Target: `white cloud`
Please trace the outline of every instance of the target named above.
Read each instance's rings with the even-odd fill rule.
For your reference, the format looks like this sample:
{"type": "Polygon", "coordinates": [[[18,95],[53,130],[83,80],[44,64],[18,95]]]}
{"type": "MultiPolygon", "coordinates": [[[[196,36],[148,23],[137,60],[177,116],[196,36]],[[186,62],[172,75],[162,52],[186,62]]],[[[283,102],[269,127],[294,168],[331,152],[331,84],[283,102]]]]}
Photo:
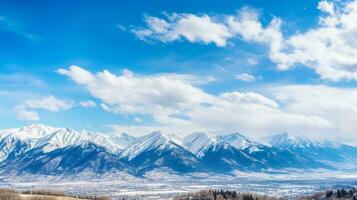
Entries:
{"type": "Polygon", "coordinates": [[[107,106],[100,105],[106,110],[110,109],[113,112],[125,114],[150,114],[156,116],[174,114],[192,105],[201,103],[210,100],[210,96],[205,93],[201,90],[191,85],[198,82],[192,80],[192,76],[188,76],[171,74],[165,74],[145,76],[135,74],[129,71],[125,71],[120,75],[116,75],[106,70],[94,74],[79,67],[75,66],[71,66],[68,70],[64,69],[57,70],[62,74],[66,75],[79,84],[84,85],[93,96],[102,100],[107,106]],[[90,77],[90,82],[89,79],[82,77],[90,77]]]}
{"type": "Polygon", "coordinates": [[[80,84],[84,84],[91,83],[94,79],[93,75],[89,72],[79,67],[73,66],[71,66],[71,71],[70,71],[63,69],[58,69],[57,72],[58,73],[62,75],[66,75],[68,76],[80,84]]]}
{"type": "Polygon", "coordinates": [[[256,81],[256,77],[250,74],[244,73],[240,74],[235,75],[235,78],[238,80],[245,82],[254,82],[256,81]]]}
{"type": "Polygon", "coordinates": [[[282,86],[270,88],[269,91],[276,94],[281,97],[283,97],[284,107],[283,109],[288,112],[306,116],[319,116],[332,124],[332,127],[324,131],[317,131],[311,136],[326,136],[334,138],[342,138],[345,140],[351,139],[357,130],[356,126],[354,124],[357,117],[357,89],[351,88],[335,88],[322,85],[317,85],[313,86],[309,85],[289,85],[287,86],[282,86]]]}
{"type": "Polygon", "coordinates": [[[318,9],[320,9],[320,10],[330,14],[334,14],[335,10],[334,8],[334,4],[331,2],[324,0],[322,1],[320,1],[318,5],[318,9]]]}
{"type": "Polygon", "coordinates": [[[35,110],[41,109],[53,112],[57,112],[61,110],[66,110],[72,108],[76,104],[72,101],[59,99],[51,95],[49,95],[49,96],[38,99],[29,99],[25,101],[25,103],[17,105],[14,109],[15,113],[16,113],[17,119],[27,121],[38,121],[40,118],[38,114],[35,110]]]}
{"type": "Polygon", "coordinates": [[[90,100],[85,100],[87,101],[82,101],[78,104],[81,105],[83,107],[96,107],[96,103],[95,102],[90,100]]]}
{"type": "Polygon", "coordinates": [[[285,39],[285,42],[281,42],[279,49],[276,51],[271,51],[271,59],[278,64],[278,68],[284,70],[292,68],[297,64],[301,64],[313,69],[324,79],[327,79],[332,81],[347,80],[357,80],[357,26],[355,22],[357,19],[357,1],[352,1],[347,3],[341,7],[335,8],[333,2],[321,1],[318,6],[319,9],[326,13],[320,17],[320,22],[318,26],[305,32],[295,34],[285,39]]]}
{"type": "Polygon", "coordinates": [[[138,117],[136,117],[132,120],[134,120],[134,122],[139,122],[137,123],[142,122],[142,119],[138,117]]]}
{"type": "Polygon", "coordinates": [[[301,31],[287,36],[282,33],[281,28],[283,21],[277,17],[273,18],[267,26],[263,26],[259,18],[259,12],[250,8],[244,8],[238,11],[238,15],[226,15],[215,20],[211,17],[207,15],[181,14],[175,14],[169,15],[167,20],[154,17],[147,17],[146,22],[148,27],[133,30],[136,35],[143,40],[152,39],[164,42],[171,42],[184,38],[191,42],[197,42],[206,44],[213,43],[219,46],[226,46],[231,38],[238,38],[246,42],[257,43],[267,46],[269,51],[269,58],[277,65],[277,69],[282,70],[288,70],[300,65],[308,67],[314,70],[323,79],[332,81],[349,80],[357,81],[357,22],[357,0],[337,4],[332,1],[323,0],[318,3],[317,8],[322,12],[317,26],[306,31],[301,31]]]}
{"type": "Polygon", "coordinates": [[[227,27],[219,22],[215,22],[210,16],[206,15],[201,16],[190,14],[175,14],[168,15],[166,19],[161,19],[156,17],[148,16],[145,17],[145,22],[148,28],[138,28],[131,30],[139,39],[146,40],[157,40],[163,42],[170,42],[178,40],[185,39],[191,42],[197,42],[206,44],[213,43],[218,46],[226,46],[228,38],[232,37],[227,27]]]}
{"type": "Polygon", "coordinates": [[[242,93],[240,92],[227,92],[229,93],[224,93],[220,95],[220,97],[227,101],[232,103],[243,104],[259,104],[271,107],[278,107],[278,105],[275,101],[264,96],[253,92],[242,93]]]}
{"type": "Polygon", "coordinates": [[[25,106],[21,105],[15,108],[15,112],[18,120],[29,121],[38,121],[40,119],[38,113],[34,111],[31,111],[27,110],[25,106]]]}
{"type": "Polygon", "coordinates": [[[155,123],[149,127],[131,127],[119,125],[116,128],[126,132],[125,128],[147,130],[155,130],[160,129],[166,131],[176,132],[180,134],[187,134],[196,131],[205,131],[215,133],[223,133],[235,131],[252,134],[254,136],[288,131],[294,133],[298,133],[304,129],[308,134],[317,131],[323,131],[331,129],[333,121],[330,121],[318,115],[310,114],[303,114],[287,111],[285,106],[282,107],[279,102],[262,94],[254,92],[243,92],[235,91],[214,95],[205,92],[195,85],[196,81],[189,81],[183,76],[166,74],[146,75],[141,75],[126,71],[119,75],[117,75],[105,70],[97,73],[92,73],[76,66],[72,66],[68,69],[62,69],[61,71],[78,83],[83,85],[90,93],[94,97],[102,101],[101,106],[104,110],[120,114],[144,114],[149,115],[154,119],[155,123]],[[86,76],[90,76],[92,81],[83,83],[78,71],[82,71],[86,76]],[[72,73],[77,75],[73,77],[72,73]]]}
{"type": "Polygon", "coordinates": [[[47,110],[53,112],[57,112],[61,110],[66,110],[74,106],[74,102],[72,101],[66,100],[62,100],[55,97],[51,95],[48,96],[41,99],[30,99],[25,102],[25,106],[28,108],[35,109],[42,109],[47,110]]]}

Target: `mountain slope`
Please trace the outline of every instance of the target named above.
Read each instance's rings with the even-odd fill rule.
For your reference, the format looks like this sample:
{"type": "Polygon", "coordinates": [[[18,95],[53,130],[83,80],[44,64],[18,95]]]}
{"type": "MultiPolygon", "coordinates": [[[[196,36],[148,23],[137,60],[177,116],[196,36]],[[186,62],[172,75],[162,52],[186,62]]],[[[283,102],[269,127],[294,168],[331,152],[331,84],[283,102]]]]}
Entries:
{"type": "Polygon", "coordinates": [[[64,174],[73,174],[85,171],[99,174],[111,171],[130,171],[131,170],[130,166],[120,161],[118,157],[110,153],[104,148],[92,143],[85,142],[79,145],[73,145],[47,152],[42,149],[41,147],[32,149],[21,155],[13,159],[8,159],[1,163],[0,164],[0,169],[8,173],[22,173],[45,174],[57,175],[64,174]]]}
{"type": "Polygon", "coordinates": [[[310,158],[314,160],[320,161],[343,162],[347,160],[356,160],[357,147],[355,147],[343,144],[339,144],[334,142],[321,142],[313,141],[307,138],[298,136],[292,136],[286,133],[282,133],[284,134],[274,135],[269,138],[269,142],[271,146],[282,149],[287,149],[297,154],[303,155],[310,158]]]}
{"type": "Polygon", "coordinates": [[[178,137],[172,134],[171,135],[167,135],[160,132],[154,132],[148,135],[138,138],[138,140],[122,152],[121,158],[128,161],[135,167],[138,174],[141,174],[154,169],[161,168],[167,168],[174,171],[179,172],[191,172],[204,170],[197,158],[190,152],[181,146],[181,142],[178,137]]]}
{"type": "Polygon", "coordinates": [[[292,169],[308,170],[322,168],[332,170],[356,169],[357,163],[357,147],[331,142],[317,142],[307,138],[282,134],[270,137],[270,145],[262,144],[250,140],[238,133],[233,133],[225,135],[214,136],[203,133],[194,133],[181,139],[174,134],[167,134],[160,132],[156,132],[137,138],[124,134],[111,133],[107,134],[85,131],[80,132],[66,128],[57,128],[41,125],[31,125],[16,129],[9,129],[0,131],[0,173],[32,173],[62,175],[88,172],[99,174],[114,171],[121,171],[141,175],[153,170],[165,170],[177,173],[207,172],[224,173],[233,173],[238,170],[247,172],[266,171],[288,171],[292,169]]]}
{"type": "Polygon", "coordinates": [[[227,135],[223,136],[213,137],[205,133],[194,133],[183,138],[184,146],[192,152],[197,156],[204,166],[208,167],[211,171],[228,173],[234,170],[257,170],[263,168],[262,163],[246,154],[235,146],[243,147],[246,142],[240,135],[232,134],[227,135]]]}
{"type": "Polygon", "coordinates": [[[23,141],[17,137],[12,135],[8,135],[0,139],[0,162],[1,162],[7,159],[11,159],[15,158],[25,152],[31,148],[31,145],[28,143],[24,141],[23,141]]]}
{"type": "Polygon", "coordinates": [[[218,138],[219,140],[230,144],[236,148],[239,149],[243,149],[254,144],[256,144],[255,143],[251,141],[244,136],[238,133],[232,133],[230,134],[222,135],[218,136],[218,138]]]}

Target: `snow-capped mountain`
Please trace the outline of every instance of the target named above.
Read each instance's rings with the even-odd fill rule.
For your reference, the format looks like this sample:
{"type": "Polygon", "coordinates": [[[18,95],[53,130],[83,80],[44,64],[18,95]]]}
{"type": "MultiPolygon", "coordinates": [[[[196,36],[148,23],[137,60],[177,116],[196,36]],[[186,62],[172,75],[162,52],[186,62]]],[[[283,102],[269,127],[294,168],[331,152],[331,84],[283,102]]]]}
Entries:
{"type": "Polygon", "coordinates": [[[202,157],[207,150],[213,146],[218,143],[218,142],[217,138],[214,137],[202,132],[198,132],[189,135],[183,138],[183,146],[187,148],[187,149],[198,157],[202,157]]]}
{"type": "Polygon", "coordinates": [[[20,128],[8,129],[0,131],[0,162],[8,158],[14,158],[30,149],[36,145],[37,141],[46,136],[59,129],[58,128],[37,124],[33,124],[35,125],[31,125],[24,127],[20,128]]]}
{"type": "Polygon", "coordinates": [[[45,174],[57,175],[78,173],[83,171],[100,174],[112,171],[121,171],[130,172],[131,168],[117,157],[109,152],[105,148],[89,142],[84,142],[80,144],[68,146],[62,148],[58,148],[52,151],[45,152],[40,148],[34,148],[13,159],[8,159],[0,163],[0,168],[7,173],[22,173],[45,174]]]}
{"type": "Polygon", "coordinates": [[[40,124],[33,124],[20,128],[8,129],[0,131],[0,138],[5,137],[9,135],[15,136],[19,138],[19,139],[26,140],[41,138],[54,132],[60,128],[57,128],[40,124]]]}
{"type": "Polygon", "coordinates": [[[181,140],[175,135],[173,134],[165,134],[159,131],[158,131],[139,138],[132,144],[122,152],[121,157],[126,158],[130,161],[131,160],[136,157],[142,153],[146,151],[157,149],[174,148],[182,144],[181,140]]]}
{"type": "Polygon", "coordinates": [[[137,172],[141,173],[157,168],[168,168],[168,169],[180,172],[190,172],[197,171],[202,169],[201,165],[197,158],[190,152],[182,146],[182,142],[179,137],[174,134],[165,134],[161,132],[154,132],[150,134],[139,138],[135,142],[122,152],[121,157],[131,163],[135,167],[137,172]]]}
{"type": "Polygon", "coordinates": [[[34,148],[40,148],[44,152],[49,152],[61,148],[78,145],[88,142],[104,147],[111,153],[118,154],[136,138],[123,134],[112,133],[108,134],[98,133],[94,133],[87,131],[78,132],[74,130],[66,128],[57,128],[38,124],[34,124],[20,128],[12,129],[8,129],[0,131],[0,162],[8,158],[14,158],[34,148]]]}
{"type": "Polygon", "coordinates": [[[234,170],[254,171],[265,170],[273,168],[275,169],[294,168],[306,168],[310,165],[313,168],[323,167],[328,168],[324,163],[316,162],[306,157],[292,152],[283,148],[272,147],[257,143],[250,140],[238,133],[234,133],[215,137],[209,135],[205,133],[194,133],[184,138],[184,145],[199,158],[202,163],[213,171],[224,172],[228,172],[234,170]]]}
{"type": "Polygon", "coordinates": [[[23,141],[16,136],[10,135],[9,135],[2,137],[0,140],[0,162],[1,162],[9,158],[10,159],[14,158],[20,155],[32,147],[31,146],[28,142],[23,141]]]}
{"type": "Polygon", "coordinates": [[[50,152],[56,149],[63,148],[69,146],[75,145],[79,145],[87,141],[89,141],[89,138],[85,137],[88,135],[81,134],[73,130],[66,128],[62,128],[55,131],[55,132],[44,137],[39,139],[36,143],[35,148],[40,147],[41,147],[44,152],[50,152]]]}
{"type": "Polygon", "coordinates": [[[215,136],[204,133],[194,133],[182,139],[176,135],[159,132],[154,132],[138,138],[126,134],[90,132],[85,130],[81,131],[65,128],[58,128],[42,125],[30,125],[22,128],[4,130],[0,131],[0,173],[33,173],[58,175],[85,172],[97,173],[116,172],[121,171],[138,175],[154,170],[166,170],[179,173],[206,172],[225,173],[232,173],[237,170],[246,172],[259,171],[301,169],[311,169],[322,168],[331,170],[346,169],[338,167],[347,162],[357,164],[357,147],[331,142],[317,142],[304,137],[292,136],[285,134],[270,136],[268,145],[252,141],[238,133],[215,136]]]}
{"type": "Polygon", "coordinates": [[[239,134],[231,134],[215,137],[209,135],[201,132],[202,133],[194,133],[187,136],[183,139],[184,143],[183,143],[186,148],[196,155],[203,164],[212,171],[219,172],[229,172],[235,169],[241,169],[239,170],[250,169],[256,169],[262,167],[262,163],[241,151],[241,148],[245,147],[248,142],[252,143],[239,134]]]}
{"type": "Polygon", "coordinates": [[[238,133],[233,133],[229,134],[218,136],[218,140],[226,142],[238,149],[243,149],[247,148],[247,147],[255,144],[255,143],[251,141],[244,136],[238,133]]]}
{"type": "Polygon", "coordinates": [[[274,147],[282,149],[286,149],[297,154],[306,156],[315,160],[322,161],[326,161],[341,162],[345,160],[354,161],[357,159],[357,147],[355,147],[330,141],[318,142],[320,141],[314,141],[308,138],[299,136],[293,136],[286,133],[274,135],[268,139],[270,145],[274,147]]]}
{"type": "Polygon", "coordinates": [[[283,148],[304,148],[321,147],[322,145],[321,143],[313,141],[308,138],[300,136],[296,136],[290,135],[287,133],[283,133],[281,134],[273,135],[268,138],[268,143],[273,146],[283,148]]]}

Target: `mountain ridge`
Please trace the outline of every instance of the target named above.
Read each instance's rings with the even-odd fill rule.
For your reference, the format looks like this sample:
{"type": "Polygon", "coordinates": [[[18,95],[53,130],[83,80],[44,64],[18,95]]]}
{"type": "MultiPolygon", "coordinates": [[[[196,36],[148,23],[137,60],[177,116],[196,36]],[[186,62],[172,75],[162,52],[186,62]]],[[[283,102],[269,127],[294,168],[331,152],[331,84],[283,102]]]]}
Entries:
{"type": "Polygon", "coordinates": [[[259,171],[299,169],[308,170],[321,168],[331,170],[340,170],[337,164],[352,161],[357,164],[357,147],[331,142],[317,142],[304,137],[292,136],[286,133],[272,136],[269,145],[250,140],[240,133],[233,133],[216,136],[201,132],[192,134],[182,138],[172,133],[165,133],[158,131],[136,138],[127,134],[119,134],[115,133],[105,134],[97,132],[83,131],[79,132],[68,128],[58,128],[42,125],[31,125],[16,129],[8,129],[0,131],[0,173],[9,171],[21,173],[67,174],[76,173],[88,170],[97,173],[104,173],[108,171],[123,171],[139,175],[158,169],[168,169],[178,173],[209,172],[220,173],[234,173],[234,171],[259,172],[259,171]],[[63,158],[72,160],[75,166],[65,162],[63,158]],[[89,159],[83,159],[85,155],[89,159]]]}

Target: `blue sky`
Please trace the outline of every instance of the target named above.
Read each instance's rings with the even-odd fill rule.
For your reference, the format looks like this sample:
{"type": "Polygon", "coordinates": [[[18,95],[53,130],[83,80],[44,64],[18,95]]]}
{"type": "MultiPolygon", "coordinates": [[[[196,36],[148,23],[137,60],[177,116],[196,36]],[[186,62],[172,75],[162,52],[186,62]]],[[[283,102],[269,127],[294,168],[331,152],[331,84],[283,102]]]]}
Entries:
{"type": "Polygon", "coordinates": [[[357,28],[353,24],[357,3],[353,1],[340,2],[307,0],[293,2],[280,0],[258,1],[208,1],[56,1],[0,1],[0,128],[17,127],[32,123],[41,123],[78,129],[89,129],[97,131],[125,131],[139,134],[157,129],[185,134],[195,131],[205,131],[219,134],[225,132],[238,131],[253,136],[261,136],[271,133],[281,132],[347,139],[354,133],[353,118],[357,116],[355,110],[357,70],[356,51],[357,28]],[[335,119],[341,116],[347,116],[345,120],[335,119]]]}

